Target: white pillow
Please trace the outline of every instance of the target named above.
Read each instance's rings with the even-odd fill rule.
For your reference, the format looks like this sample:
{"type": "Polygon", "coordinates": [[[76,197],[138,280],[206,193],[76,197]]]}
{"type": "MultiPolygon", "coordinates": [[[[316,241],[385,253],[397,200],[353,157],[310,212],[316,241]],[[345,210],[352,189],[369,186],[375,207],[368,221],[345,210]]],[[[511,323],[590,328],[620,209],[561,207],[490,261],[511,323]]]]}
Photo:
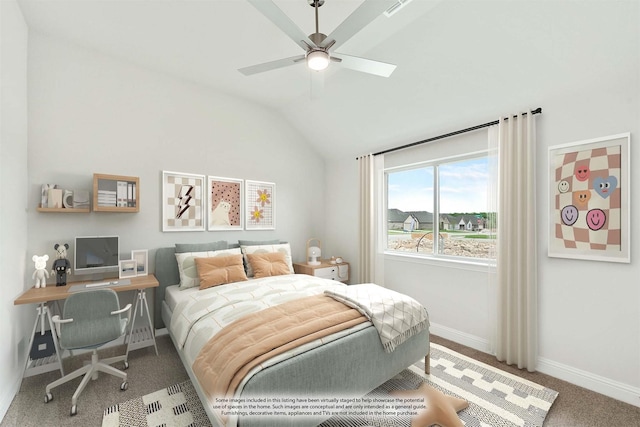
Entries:
{"type": "Polygon", "coordinates": [[[254,275],[253,270],[246,254],[281,252],[285,255],[285,260],[292,274],[294,273],[291,254],[290,243],[285,244],[264,245],[248,246],[241,246],[242,251],[247,275],[247,277],[253,277],[254,275]]]}
{"type": "Polygon", "coordinates": [[[179,270],[180,278],[180,289],[185,289],[200,286],[200,281],[195,261],[195,257],[202,258],[233,255],[241,254],[240,248],[229,249],[213,251],[194,252],[176,253],[176,258],[179,270]]]}

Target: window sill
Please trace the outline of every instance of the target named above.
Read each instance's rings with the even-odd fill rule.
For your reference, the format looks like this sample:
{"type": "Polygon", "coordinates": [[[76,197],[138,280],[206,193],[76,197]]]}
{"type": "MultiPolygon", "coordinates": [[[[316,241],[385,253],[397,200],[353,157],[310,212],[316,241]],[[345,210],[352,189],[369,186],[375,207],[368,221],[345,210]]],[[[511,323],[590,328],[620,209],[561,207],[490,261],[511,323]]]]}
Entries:
{"type": "Polygon", "coordinates": [[[423,254],[416,254],[384,251],[384,259],[392,261],[404,262],[435,266],[448,268],[482,272],[493,271],[495,270],[495,260],[486,260],[486,261],[474,259],[467,260],[456,257],[438,256],[427,256],[423,254]]]}

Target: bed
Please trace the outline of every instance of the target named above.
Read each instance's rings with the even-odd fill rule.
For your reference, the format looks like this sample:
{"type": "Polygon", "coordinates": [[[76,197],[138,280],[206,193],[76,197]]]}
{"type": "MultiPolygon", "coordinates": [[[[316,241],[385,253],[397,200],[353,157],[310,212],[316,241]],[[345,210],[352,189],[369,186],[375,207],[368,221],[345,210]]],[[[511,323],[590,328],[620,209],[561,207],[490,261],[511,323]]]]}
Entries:
{"type": "MultiPolygon", "coordinates": [[[[196,355],[205,345],[220,319],[229,323],[244,316],[243,311],[252,311],[251,305],[262,304],[268,307],[300,298],[315,297],[326,292],[339,291],[353,287],[329,280],[306,275],[290,274],[276,277],[250,278],[245,281],[228,283],[202,290],[197,287],[182,289],[177,286],[184,277],[176,259],[176,247],[158,248],[155,255],[155,274],[159,283],[154,300],[155,329],[166,327],[213,426],[267,427],[274,426],[315,426],[327,419],[327,415],[297,417],[263,417],[222,416],[194,371],[196,355]],[[209,324],[202,319],[188,325],[184,319],[193,317],[197,311],[216,314],[207,314],[209,324]],[[263,293],[266,301],[245,302],[245,296],[256,293],[257,288],[263,293]],[[230,299],[243,303],[236,306],[239,314],[229,308],[237,304],[220,304],[230,299]],[[204,298],[204,302],[195,299],[204,298]],[[221,305],[214,310],[216,304],[221,305]]],[[[237,387],[234,396],[239,397],[276,395],[285,396],[309,396],[364,395],[420,359],[424,357],[428,371],[429,336],[428,325],[407,337],[392,351],[384,351],[380,333],[370,321],[364,322],[287,351],[253,368],[237,387]]],[[[246,253],[244,259],[246,268],[246,253]]]]}

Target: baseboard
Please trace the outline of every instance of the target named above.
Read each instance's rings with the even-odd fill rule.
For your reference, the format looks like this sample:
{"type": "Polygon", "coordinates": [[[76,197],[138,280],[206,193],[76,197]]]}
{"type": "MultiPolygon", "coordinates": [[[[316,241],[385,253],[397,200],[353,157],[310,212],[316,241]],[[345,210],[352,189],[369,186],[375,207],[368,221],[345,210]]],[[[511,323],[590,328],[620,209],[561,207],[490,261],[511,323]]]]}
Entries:
{"type": "Polygon", "coordinates": [[[490,353],[490,349],[489,342],[485,339],[466,333],[432,322],[430,324],[430,333],[466,346],[486,353],[490,353]]]}
{"type": "Polygon", "coordinates": [[[544,358],[539,358],[537,369],[540,372],[568,382],[587,389],[629,404],[640,407],[640,388],[616,381],[585,371],[566,365],[544,358]]]}

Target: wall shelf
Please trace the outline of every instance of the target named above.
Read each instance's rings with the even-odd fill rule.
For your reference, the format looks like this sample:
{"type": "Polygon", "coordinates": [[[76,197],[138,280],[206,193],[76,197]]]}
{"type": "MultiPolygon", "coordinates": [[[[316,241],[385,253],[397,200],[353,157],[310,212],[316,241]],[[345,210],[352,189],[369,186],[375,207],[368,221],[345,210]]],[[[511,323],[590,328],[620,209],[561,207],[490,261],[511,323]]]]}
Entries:
{"type": "Polygon", "coordinates": [[[93,174],[93,211],[98,212],[139,212],[139,177],[99,174],[93,174]]]}
{"type": "Polygon", "coordinates": [[[38,212],[45,212],[66,213],[89,213],[91,210],[88,208],[50,208],[38,206],[37,209],[38,212]]]}

